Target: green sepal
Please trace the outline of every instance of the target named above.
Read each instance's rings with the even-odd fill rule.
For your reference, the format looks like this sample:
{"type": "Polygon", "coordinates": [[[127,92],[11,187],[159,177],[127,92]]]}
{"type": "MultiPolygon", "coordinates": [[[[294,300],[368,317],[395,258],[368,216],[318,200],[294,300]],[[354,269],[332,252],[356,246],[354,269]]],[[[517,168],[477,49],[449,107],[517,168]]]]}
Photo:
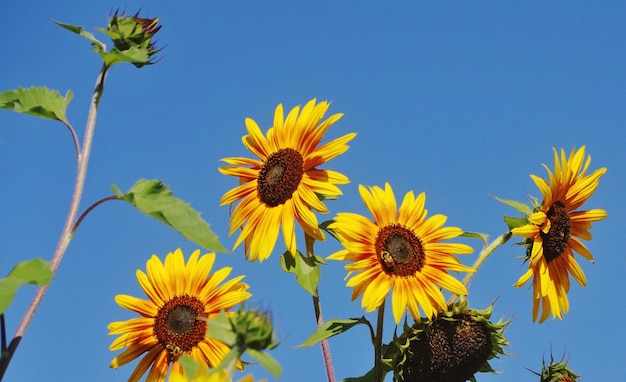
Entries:
{"type": "Polygon", "coordinates": [[[325,221],[319,225],[320,229],[324,230],[325,231],[338,241],[340,241],[340,239],[335,230],[329,227],[329,226],[336,221],[333,220],[329,220],[325,221]]]}
{"type": "Polygon", "coordinates": [[[149,61],[150,55],[148,50],[144,48],[135,46],[127,49],[122,52],[115,48],[108,52],[104,52],[100,53],[100,54],[104,61],[105,65],[109,67],[115,64],[124,62],[128,62],[137,65],[148,65],[154,63],[149,61]]]}
{"type": "Polygon", "coordinates": [[[297,250],[295,255],[293,255],[287,250],[281,257],[280,264],[283,271],[295,274],[296,280],[300,286],[313,296],[317,296],[317,286],[319,282],[321,273],[319,267],[320,264],[326,264],[325,260],[318,256],[310,257],[306,257],[297,250]]]}
{"type": "Polygon", "coordinates": [[[267,353],[253,349],[249,348],[246,351],[249,356],[255,360],[269,372],[274,376],[274,378],[278,379],[282,373],[282,368],[280,364],[272,357],[267,353]]]}
{"type": "Polygon", "coordinates": [[[376,382],[375,379],[375,371],[373,367],[370,371],[369,371],[364,375],[360,377],[350,377],[342,380],[341,382],[376,382]]]}
{"type": "Polygon", "coordinates": [[[318,198],[321,201],[338,200],[338,196],[336,195],[328,195],[316,193],[315,194],[318,198]]]}
{"type": "Polygon", "coordinates": [[[93,33],[85,31],[83,27],[70,24],[63,23],[52,20],[52,22],[61,27],[79,35],[85,38],[91,42],[95,52],[101,55],[106,52],[106,45],[97,39],[95,37],[93,33]]]}
{"type": "Polygon", "coordinates": [[[489,235],[484,233],[475,232],[465,231],[459,237],[469,238],[482,240],[483,244],[487,245],[489,237],[489,235]]]}
{"type": "Polygon", "coordinates": [[[139,179],[126,194],[121,194],[118,186],[112,185],[113,192],[122,200],[126,201],[145,214],[153,217],[174,229],[188,239],[208,250],[223,252],[228,252],[219,241],[218,236],[210,229],[210,225],[201,217],[200,213],[196,211],[186,202],[173,196],[168,186],[157,180],[139,179]]]}
{"type": "Polygon", "coordinates": [[[326,339],[344,332],[359,324],[364,324],[370,326],[369,321],[363,316],[361,317],[342,320],[338,319],[329,320],[322,325],[314,332],[301,344],[296,347],[310,347],[326,339]]]}
{"type": "Polygon", "coordinates": [[[5,278],[0,279],[0,314],[5,312],[12,302],[19,288],[25,284],[31,284],[41,286],[50,284],[53,274],[50,268],[50,262],[38,258],[36,259],[21,262],[14,266],[14,267],[5,278]]]}
{"type": "Polygon", "coordinates": [[[569,381],[576,382],[582,377],[569,368],[568,361],[569,360],[565,360],[565,355],[563,355],[560,361],[556,362],[555,361],[552,354],[550,356],[550,363],[547,365],[544,359],[541,374],[534,372],[532,372],[540,377],[540,382],[554,382],[569,381]]]}
{"type": "Polygon", "coordinates": [[[40,118],[57,120],[69,125],[66,115],[67,108],[73,97],[73,94],[69,89],[64,97],[58,91],[42,87],[37,87],[33,86],[29,88],[18,87],[18,90],[8,90],[0,93],[0,108],[14,111],[35,116],[40,118]]]}
{"type": "MultiPolygon", "coordinates": [[[[150,39],[145,39],[148,43],[137,44],[121,50],[114,46],[110,51],[106,51],[106,45],[94,37],[93,33],[85,31],[83,27],[59,22],[53,20],[54,23],[64,28],[85,38],[91,42],[94,50],[103,60],[105,66],[110,67],[115,64],[125,62],[131,63],[138,67],[155,63],[150,61],[150,57],[158,51],[149,43],[150,39]]],[[[119,33],[110,32],[103,28],[95,28],[99,31],[109,36],[115,41],[115,38],[120,38],[119,33]]],[[[134,18],[125,18],[134,27],[138,26],[134,18]]]]}
{"type": "Polygon", "coordinates": [[[503,218],[509,229],[509,231],[515,228],[518,228],[528,224],[529,223],[527,218],[504,216],[503,218]]]}
{"type": "Polygon", "coordinates": [[[512,200],[504,199],[493,196],[492,196],[494,199],[508,206],[513,208],[524,215],[528,215],[532,213],[533,209],[533,208],[521,202],[516,201],[512,200]]]}

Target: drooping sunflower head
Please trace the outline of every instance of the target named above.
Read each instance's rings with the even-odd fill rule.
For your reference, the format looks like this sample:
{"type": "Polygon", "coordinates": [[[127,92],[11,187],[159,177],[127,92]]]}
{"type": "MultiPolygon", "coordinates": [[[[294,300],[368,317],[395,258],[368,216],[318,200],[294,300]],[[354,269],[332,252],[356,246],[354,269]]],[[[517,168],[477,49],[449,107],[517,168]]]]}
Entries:
{"type": "Polygon", "coordinates": [[[322,165],[343,153],[350,147],[346,144],[357,134],[351,133],[321,145],[322,139],[329,127],[340,119],[343,114],[335,114],[322,121],[330,104],[325,101],[317,103],[314,98],[301,108],[294,107],[285,118],[282,105],[277,106],[274,116],[274,123],[264,136],[254,119],[246,119],[247,135],[243,137],[243,145],[258,158],[229,157],[222,160],[230,165],[218,168],[222,174],[239,177],[239,185],[223,195],[219,205],[238,203],[232,212],[230,220],[230,236],[242,228],[233,248],[237,248],[243,241],[246,255],[251,261],[267,259],[273,251],[281,225],[286,248],[292,255],[296,253],[295,221],[299,224],[307,235],[317,240],[324,240],[324,233],[319,229],[317,219],[312,210],[328,214],[328,210],[322,201],[343,194],[336,185],[349,183],[348,178],[338,172],[318,168],[322,165]]]}
{"type": "Polygon", "coordinates": [[[600,177],[606,172],[606,168],[601,168],[587,175],[591,159],[588,155],[585,159],[585,146],[573,151],[567,157],[563,149],[559,153],[554,149],[554,172],[544,165],[548,175],[547,180],[534,175],[530,175],[543,195],[543,201],[535,206],[534,212],[527,216],[527,224],[510,230],[513,234],[525,237],[524,243],[527,248],[526,259],[530,267],[514,286],[520,287],[533,278],[533,320],[545,321],[549,316],[561,318],[569,309],[568,293],[570,286],[569,274],[582,286],[586,285],[585,275],[574,257],[574,252],[593,262],[593,256],[581,240],[589,240],[593,237],[589,231],[592,223],[604,219],[608,214],[602,209],[577,210],[585,203],[598,187],[600,177]]]}
{"type": "Polygon", "coordinates": [[[425,193],[416,196],[411,192],[407,193],[398,210],[393,190],[387,183],[384,188],[359,186],[360,195],[373,217],[373,221],[355,213],[339,213],[328,227],[336,233],[344,249],[332,254],[329,259],[353,262],[346,267],[349,279],[346,286],[353,287],[352,300],[363,294],[362,305],[369,313],[380,306],[391,291],[393,314],[397,324],[407,308],[416,321],[421,317],[418,307],[430,318],[447,307],[440,286],[460,296],[467,293],[465,286],[447,272],[469,272],[473,269],[462,265],[454,254],[470,254],[473,249],[469,245],[441,242],[462,235],[462,230],[455,227],[443,227],[447,219],[445,215],[434,215],[428,218],[425,208],[425,193]]]}
{"type": "Polygon", "coordinates": [[[506,354],[503,348],[510,345],[502,333],[511,320],[494,323],[490,321],[493,305],[484,310],[469,309],[466,299],[461,299],[432,319],[423,318],[410,327],[405,324],[404,332],[395,338],[388,348],[387,358],[389,358],[394,372],[394,381],[399,382],[409,381],[414,382],[463,382],[467,380],[475,381],[474,375],[478,372],[494,372],[488,361],[501,354],[506,354]]]}
{"type": "Polygon", "coordinates": [[[181,249],[167,255],[163,264],[155,254],[147,263],[147,273],[137,270],[137,280],[149,299],[142,299],[126,295],[116,295],[115,300],[122,307],[142,316],[121,322],[114,322],[108,325],[109,335],[119,335],[110,346],[111,351],[126,349],[111,361],[111,367],[116,368],[132,361],[144,354],[128,381],[138,381],[149,369],[147,381],[164,380],[169,371],[172,378],[182,378],[184,374],[182,366],[177,362],[181,354],[187,354],[193,359],[213,367],[217,366],[230,349],[222,342],[207,336],[207,320],[217,315],[221,311],[228,310],[250,297],[247,284],[241,282],[242,276],[225,281],[231,270],[227,267],[211,272],[215,257],[214,252],[200,257],[200,250],[193,252],[186,264],[181,249]]]}

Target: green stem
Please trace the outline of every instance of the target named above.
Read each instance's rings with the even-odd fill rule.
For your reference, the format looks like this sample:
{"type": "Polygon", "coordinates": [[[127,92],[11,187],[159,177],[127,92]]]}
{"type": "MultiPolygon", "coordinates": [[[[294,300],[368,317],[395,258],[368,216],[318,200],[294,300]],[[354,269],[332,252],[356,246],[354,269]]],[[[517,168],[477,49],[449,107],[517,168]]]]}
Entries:
{"type": "MultiPolygon", "coordinates": [[[[512,235],[510,231],[501,235],[484,248],[480,253],[478,257],[472,266],[474,272],[468,272],[465,276],[462,282],[464,286],[468,287],[470,282],[477,272],[478,270],[492,253],[500,246],[504,244],[509,240],[512,235]]],[[[453,294],[448,301],[448,305],[452,304],[458,297],[458,295],[453,294]]]]}
{"type": "Polygon", "coordinates": [[[383,327],[384,319],[385,299],[381,304],[378,309],[376,335],[374,338],[374,382],[382,382],[384,377],[382,365],[382,345],[383,327]]]}
{"type": "Polygon", "coordinates": [[[115,195],[111,196],[109,196],[99,200],[95,202],[86,209],[78,218],[72,228],[71,233],[70,235],[73,237],[81,223],[91,211],[101,204],[108,201],[113,200],[121,200],[121,198],[115,195]]]}
{"type": "MultiPolygon", "coordinates": [[[[328,342],[326,339],[321,341],[321,345],[327,376],[328,382],[334,382],[335,378],[330,350],[328,342]]],[[[317,288],[316,289],[316,294],[313,298],[313,303],[315,312],[317,327],[321,327],[324,323],[321,310],[321,305],[317,288]]],[[[305,232],[305,237],[306,249],[307,257],[312,258],[315,256],[313,247],[316,240],[305,232]]]]}
{"type": "MultiPolygon", "coordinates": [[[[54,274],[57,270],[73,235],[73,230],[84,187],[89,158],[94,135],[98,105],[104,89],[104,83],[109,67],[104,64],[97,78],[89,110],[82,149],[78,157],[77,173],[75,181],[74,189],[68,213],[64,226],[52,258],[50,267],[54,274]]],[[[0,380],[1,380],[7,368],[10,361],[35,314],[36,311],[48,289],[48,284],[38,288],[16,331],[10,344],[0,363],[0,380]]]]}

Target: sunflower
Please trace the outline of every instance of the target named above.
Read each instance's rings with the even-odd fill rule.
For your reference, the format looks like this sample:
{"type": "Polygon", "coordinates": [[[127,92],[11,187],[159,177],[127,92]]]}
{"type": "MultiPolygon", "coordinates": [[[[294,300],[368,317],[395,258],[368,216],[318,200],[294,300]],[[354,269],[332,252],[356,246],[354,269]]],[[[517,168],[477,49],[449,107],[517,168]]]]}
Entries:
{"type": "Polygon", "coordinates": [[[322,201],[343,194],[336,185],[349,183],[348,178],[337,172],[317,168],[343,153],[350,147],[346,144],[357,134],[351,133],[321,145],[321,141],[328,128],[341,118],[342,114],[334,114],[322,122],[321,121],[330,104],[324,101],[317,104],[314,98],[300,110],[299,106],[292,109],[285,119],[283,115],[283,107],[280,103],[275,110],[273,125],[264,137],[255,120],[246,118],[247,134],[242,140],[247,148],[260,159],[233,157],[221,159],[230,165],[218,168],[222,174],[239,177],[239,185],[224,194],[219,205],[231,204],[239,201],[230,218],[230,235],[243,227],[233,249],[244,243],[246,257],[253,261],[267,259],[273,251],[281,225],[286,248],[293,255],[296,251],[295,220],[301,226],[306,234],[317,240],[325,240],[313,210],[323,213],[329,213],[322,201]]]}
{"type": "Polygon", "coordinates": [[[427,212],[424,208],[426,194],[422,193],[415,198],[413,192],[407,192],[397,212],[395,195],[387,182],[384,190],[376,186],[368,188],[359,185],[359,192],[366,206],[374,218],[373,222],[363,216],[352,213],[339,213],[328,227],[334,231],[345,248],[331,255],[328,259],[354,262],[346,266],[348,273],[347,278],[356,273],[346,284],[353,289],[352,300],[363,294],[362,307],[371,312],[383,303],[388,293],[392,292],[392,306],[395,322],[399,322],[406,308],[416,320],[420,319],[419,306],[428,318],[447,308],[440,286],[460,296],[468,292],[463,284],[447,273],[448,270],[469,272],[473,269],[462,265],[453,254],[467,254],[472,252],[472,247],[463,244],[443,243],[439,241],[458,237],[464,231],[455,227],[443,227],[447,219],[445,215],[434,215],[426,219],[427,212]]]}
{"type": "Polygon", "coordinates": [[[118,295],[114,298],[117,304],[142,316],[121,322],[114,322],[108,325],[109,335],[119,335],[110,346],[110,350],[115,351],[126,348],[123,352],[114,358],[110,366],[114,368],[124,365],[147,353],[139,362],[128,381],[137,381],[150,369],[146,381],[164,381],[171,364],[171,375],[173,380],[180,380],[185,374],[178,360],[182,354],[188,354],[192,359],[206,364],[210,367],[216,367],[230,350],[226,344],[206,336],[207,324],[205,320],[216,316],[220,311],[227,310],[249,298],[248,285],[239,281],[245,276],[240,276],[224,282],[231,270],[228,266],[211,273],[216,254],[212,253],[199,257],[200,251],[194,251],[186,265],[181,249],[167,255],[164,265],[155,254],[146,263],[147,274],[140,270],[136,273],[139,283],[150,300],[141,299],[126,295],[118,295]]]}
{"type": "Polygon", "coordinates": [[[504,331],[512,319],[493,322],[491,318],[494,304],[483,310],[471,309],[466,298],[462,297],[433,318],[423,318],[410,326],[404,324],[404,332],[399,336],[394,336],[393,340],[387,347],[385,355],[394,371],[394,381],[430,382],[445,381],[476,381],[475,374],[479,372],[495,372],[488,361],[505,354],[504,347],[511,346],[504,336],[504,331]]]}
{"type": "Polygon", "coordinates": [[[595,191],[599,183],[599,178],[606,172],[606,168],[601,168],[587,175],[591,159],[589,155],[585,160],[585,146],[577,150],[573,149],[568,158],[562,148],[559,156],[558,151],[554,148],[554,174],[547,166],[543,165],[548,174],[548,181],[531,174],[531,177],[543,195],[543,200],[527,218],[528,224],[513,229],[512,234],[526,237],[528,269],[513,286],[520,287],[533,278],[533,321],[537,320],[541,304],[540,322],[545,321],[550,314],[561,319],[563,313],[568,313],[569,305],[567,294],[570,287],[569,274],[582,286],[586,286],[586,277],[574,257],[573,250],[593,263],[593,256],[580,239],[589,240],[593,237],[590,232],[591,223],[604,219],[607,215],[606,211],[598,209],[577,211],[595,191]]]}

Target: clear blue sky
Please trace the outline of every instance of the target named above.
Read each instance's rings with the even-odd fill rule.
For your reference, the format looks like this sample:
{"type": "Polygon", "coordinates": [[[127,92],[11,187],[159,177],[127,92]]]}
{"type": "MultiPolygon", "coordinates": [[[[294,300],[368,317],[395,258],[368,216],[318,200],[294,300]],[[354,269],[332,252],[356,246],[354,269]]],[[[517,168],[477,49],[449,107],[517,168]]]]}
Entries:
{"type": "MultiPolygon", "coordinates": [[[[558,359],[565,351],[574,370],[591,382],[622,379],[624,330],[625,212],[626,44],[626,3],[618,1],[590,2],[393,2],[272,2],[108,2],[5,2],[0,13],[0,90],[36,85],[75,92],[68,116],[81,136],[99,62],[87,41],[52,24],[49,19],[82,25],[88,29],[104,26],[110,11],[120,6],[160,20],[159,44],[165,47],[159,64],[139,70],[130,65],[119,65],[110,72],[101,106],[82,208],[110,193],[110,183],[126,191],[138,178],[160,178],[201,212],[228,248],[235,240],[227,235],[228,208],[217,206],[222,194],[237,184],[235,179],[218,174],[219,158],[250,155],[241,144],[246,116],[255,119],[265,132],[278,102],[289,109],[314,97],[333,101],[330,113],[342,112],[346,115],[328,131],[327,140],[357,131],[349,151],[326,166],[351,177],[341,200],[328,203],[331,212],[350,211],[368,215],[356,191],[359,184],[382,185],[389,181],[400,198],[408,190],[426,191],[428,212],[448,214],[450,225],[497,236],[506,230],[501,216],[514,212],[488,195],[523,200],[525,193],[540,196],[528,174],[545,175],[541,162],[552,166],[552,147],[570,149],[584,144],[592,157],[592,169],[605,166],[609,169],[586,207],[607,209],[609,217],[593,226],[594,240],[588,243],[597,263],[578,258],[588,280],[587,288],[572,284],[570,312],[563,321],[531,322],[531,290],[511,286],[526,269],[518,258],[524,249],[508,244],[499,249],[476,276],[468,295],[472,306],[482,309],[499,296],[493,317],[515,317],[506,332],[513,356],[491,363],[502,375],[479,374],[478,381],[536,381],[526,368],[538,371],[551,350],[558,359]]],[[[197,246],[121,201],[97,207],[80,228],[47,295],[8,370],[7,382],[71,380],[120,381],[131,375],[132,365],[111,371],[107,323],[133,317],[114,303],[115,294],[143,295],[134,275],[153,253],[162,257],[179,246],[189,255],[197,246]]],[[[3,223],[0,233],[0,274],[5,274],[19,259],[50,258],[65,218],[76,170],[71,137],[61,125],[3,110],[0,114],[0,201],[3,223]]],[[[245,262],[242,249],[218,257],[217,266],[234,266],[233,275],[245,274],[253,292],[252,304],[272,310],[282,344],[271,353],[284,367],[283,381],[324,381],[320,348],[293,349],[315,329],[311,298],[280,270],[277,253],[263,264],[245,262]]],[[[361,376],[371,367],[373,356],[366,327],[359,327],[330,341],[337,377],[361,376]]],[[[360,300],[351,303],[342,262],[334,262],[323,268],[320,289],[325,319],[361,316],[360,300]]],[[[7,314],[8,335],[12,334],[35,288],[23,288],[7,314]]],[[[340,248],[335,241],[316,246],[323,257],[340,248]]],[[[386,342],[392,337],[393,317],[387,314],[386,342]]],[[[257,377],[268,376],[259,366],[248,369],[257,377]]],[[[476,257],[471,255],[461,258],[468,266],[476,257]]]]}

